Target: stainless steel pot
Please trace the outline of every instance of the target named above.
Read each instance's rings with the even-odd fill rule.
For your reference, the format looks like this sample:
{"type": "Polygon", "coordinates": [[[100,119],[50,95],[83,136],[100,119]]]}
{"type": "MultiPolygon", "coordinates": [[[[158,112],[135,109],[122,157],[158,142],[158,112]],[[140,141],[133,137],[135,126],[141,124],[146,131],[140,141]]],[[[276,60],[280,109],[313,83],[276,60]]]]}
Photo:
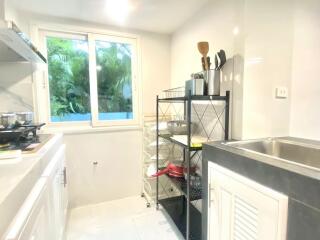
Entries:
{"type": "Polygon", "coordinates": [[[0,121],[0,125],[1,125],[5,128],[10,128],[14,126],[15,126],[17,119],[17,115],[14,113],[3,113],[2,115],[1,113],[0,121]]]}
{"type": "Polygon", "coordinates": [[[169,121],[167,124],[167,130],[171,133],[169,134],[176,135],[186,135],[188,130],[188,126],[187,121],[181,120],[177,120],[173,121],[169,121]]]}
{"type": "Polygon", "coordinates": [[[18,124],[30,124],[33,120],[33,112],[18,112],[16,113],[17,117],[17,121],[20,123],[18,124]]]}

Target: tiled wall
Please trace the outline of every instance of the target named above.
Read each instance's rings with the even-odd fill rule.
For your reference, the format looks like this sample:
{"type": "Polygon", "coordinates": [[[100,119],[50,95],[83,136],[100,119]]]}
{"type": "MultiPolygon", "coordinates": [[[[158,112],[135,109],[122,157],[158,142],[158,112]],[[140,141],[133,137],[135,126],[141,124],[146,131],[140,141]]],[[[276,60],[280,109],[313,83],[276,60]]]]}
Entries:
{"type": "Polygon", "coordinates": [[[1,75],[0,86],[0,112],[17,111],[33,111],[33,100],[32,81],[30,75],[32,72],[32,68],[31,64],[27,63],[1,63],[0,68],[1,75]]]}

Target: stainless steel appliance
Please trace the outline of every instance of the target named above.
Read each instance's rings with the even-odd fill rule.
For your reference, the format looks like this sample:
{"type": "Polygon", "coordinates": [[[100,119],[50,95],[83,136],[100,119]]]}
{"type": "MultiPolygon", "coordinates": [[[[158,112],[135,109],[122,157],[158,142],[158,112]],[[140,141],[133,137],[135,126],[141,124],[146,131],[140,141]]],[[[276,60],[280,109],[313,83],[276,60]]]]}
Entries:
{"type": "Polygon", "coordinates": [[[0,129],[3,128],[1,129],[5,128],[6,129],[14,127],[16,125],[17,117],[15,113],[4,113],[0,115],[0,129]]]}
{"type": "Polygon", "coordinates": [[[46,124],[43,123],[41,124],[33,124],[21,125],[17,125],[11,128],[8,128],[0,129],[0,151],[11,150],[22,150],[26,149],[29,145],[35,143],[39,141],[39,138],[36,131],[46,124]]]}
{"type": "Polygon", "coordinates": [[[189,92],[190,91],[191,91],[191,95],[204,95],[205,93],[205,80],[200,78],[197,78],[193,79],[186,81],[185,90],[186,96],[188,96],[189,92]]]}
{"type": "Polygon", "coordinates": [[[28,124],[32,122],[33,120],[33,112],[17,112],[15,113],[17,117],[17,122],[20,124],[28,124]]]}

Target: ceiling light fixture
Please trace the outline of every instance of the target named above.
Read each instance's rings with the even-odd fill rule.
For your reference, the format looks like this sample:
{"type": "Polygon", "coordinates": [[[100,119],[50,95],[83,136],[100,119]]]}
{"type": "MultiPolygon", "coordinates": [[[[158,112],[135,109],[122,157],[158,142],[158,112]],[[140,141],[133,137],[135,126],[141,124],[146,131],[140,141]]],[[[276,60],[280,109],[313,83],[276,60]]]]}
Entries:
{"type": "Polygon", "coordinates": [[[115,21],[119,23],[124,23],[127,18],[129,13],[133,10],[133,7],[129,0],[106,0],[106,10],[109,17],[115,21]]]}

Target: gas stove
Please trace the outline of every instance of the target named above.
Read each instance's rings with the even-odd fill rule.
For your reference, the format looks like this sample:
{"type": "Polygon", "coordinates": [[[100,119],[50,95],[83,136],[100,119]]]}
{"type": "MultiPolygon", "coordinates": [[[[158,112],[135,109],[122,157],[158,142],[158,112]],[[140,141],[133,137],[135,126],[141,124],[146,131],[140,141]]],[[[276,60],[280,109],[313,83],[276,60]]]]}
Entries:
{"type": "Polygon", "coordinates": [[[47,141],[50,135],[38,135],[37,132],[44,124],[31,124],[27,125],[21,125],[14,127],[10,129],[0,129],[0,151],[20,150],[24,152],[34,151],[35,148],[42,143],[47,141]]]}

